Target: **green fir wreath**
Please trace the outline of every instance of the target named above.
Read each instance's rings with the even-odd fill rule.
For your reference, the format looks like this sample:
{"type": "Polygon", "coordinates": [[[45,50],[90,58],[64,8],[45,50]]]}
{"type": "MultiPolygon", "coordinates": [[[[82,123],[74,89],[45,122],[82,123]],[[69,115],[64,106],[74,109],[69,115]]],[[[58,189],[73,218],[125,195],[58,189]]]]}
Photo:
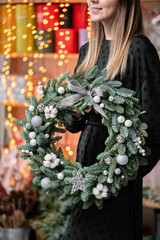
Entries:
{"type": "Polygon", "coordinates": [[[72,195],[72,200],[73,204],[83,200],[83,208],[87,210],[94,202],[99,209],[103,209],[103,202],[111,196],[117,196],[120,189],[128,184],[128,181],[136,178],[139,167],[147,164],[146,156],[151,152],[145,145],[145,139],[147,136],[147,124],[141,122],[140,117],[142,113],[138,99],[134,97],[136,92],[122,87],[121,81],[105,81],[106,75],[106,69],[102,70],[98,77],[95,77],[98,71],[97,66],[94,66],[85,76],[83,72],[74,73],[70,78],[69,71],[63,74],[58,81],[55,77],[52,81],[49,80],[44,88],[39,82],[38,92],[41,97],[37,102],[34,96],[25,100],[30,106],[26,110],[26,115],[27,121],[14,119],[19,125],[25,127],[21,134],[27,143],[16,147],[21,150],[21,158],[30,160],[31,171],[35,173],[33,182],[45,188],[48,193],[55,193],[62,199],[66,199],[72,195]],[[56,132],[64,133],[65,131],[62,127],[65,114],[73,114],[73,109],[79,109],[84,115],[86,107],[92,105],[94,110],[98,113],[102,115],[102,123],[107,127],[109,135],[105,142],[105,150],[97,156],[97,163],[87,167],[82,166],[79,162],[73,163],[68,159],[65,158],[61,149],[56,147],[56,142],[62,138],[55,136],[56,132]],[[91,84],[87,83],[94,79],[91,84]]]}

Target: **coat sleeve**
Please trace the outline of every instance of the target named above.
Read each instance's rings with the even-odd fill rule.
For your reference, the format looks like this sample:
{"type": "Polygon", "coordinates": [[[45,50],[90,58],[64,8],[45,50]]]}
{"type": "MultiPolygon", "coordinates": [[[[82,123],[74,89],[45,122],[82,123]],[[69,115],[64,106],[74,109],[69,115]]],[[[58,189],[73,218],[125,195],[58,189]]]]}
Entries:
{"type": "Polygon", "coordinates": [[[136,78],[140,78],[139,82],[143,83],[140,86],[137,96],[140,102],[142,109],[146,111],[146,113],[142,115],[142,121],[147,123],[148,127],[147,131],[148,133],[148,137],[146,140],[146,144],[151,150],[151,155],[147,157],[148,162],[148,166],[141,166],[139,170],[140,175],[143,177],[150,172],[160,159],[160,63],[158,55],[156,50],[149,40],[146,37],[143,41],[143,44],[141,44],[141,48],[136,48],[136,53],[134,61],[136,65],[136,78]]]}
{"type": "MultiPolygon", "coordinates": [[[[67,130],[73,133],[76,133],[84,129],[86,119],[86,115],[82,115],[82,117],[81,118],[77,120],[73,115],[66,115],[64,119],[64,125],[67,130]]],[[[87,51],[88,43],[85,44],[80,48],[78,61],[76,66],[74,72],[76,72],[77,68],[82,62],[85,56],[87,51]]]]}

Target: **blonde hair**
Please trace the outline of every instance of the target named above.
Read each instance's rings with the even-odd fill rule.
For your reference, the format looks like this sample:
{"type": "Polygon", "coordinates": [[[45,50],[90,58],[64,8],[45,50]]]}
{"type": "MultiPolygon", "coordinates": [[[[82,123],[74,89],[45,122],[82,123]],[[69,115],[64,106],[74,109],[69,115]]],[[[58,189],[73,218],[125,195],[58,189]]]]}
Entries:
{"type": "MultiPolygon", "coordinates": [[[[119,0],[119,5],[116,12],[113,24],[114,24],[115,28],[113,35],[113,40],[111,42],[109,58],[108,62],[106,66],[107,70],[107,80],[114,80],[114,79],[118,73],[122,78],[125,73],[127,64],[127,62],[129,49],[131,41],[133,37],[136,33],[143,33],[142,20],[142,15],[141,11],[140,0],[119,0]]],[[[90,37],[88,50],[85,58],[82,62],[77,69],[77,71],[82,71],[86,72],[92,67],[96,64],[97,59],[100,49],[103,40],[104,40],[105,36],[103,24],[100,22],[91,22],[91,33],[90,37]]]]}

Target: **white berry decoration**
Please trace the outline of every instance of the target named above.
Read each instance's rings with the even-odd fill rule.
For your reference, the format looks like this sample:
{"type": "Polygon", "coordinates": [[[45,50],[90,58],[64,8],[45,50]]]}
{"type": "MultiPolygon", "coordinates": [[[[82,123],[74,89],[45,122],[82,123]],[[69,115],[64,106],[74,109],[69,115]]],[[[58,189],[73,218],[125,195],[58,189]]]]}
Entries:
{"type": "Polygon", "coordinates": [[[101,103],[100,106],[102,108],[104,108],[104,103],[101,103]]]}
{"type": "Polygon", "coordinates": [[[59,87],[58,90],[59,95],[60,94],[64,94],[65,90],[64,87],[59,87]]]}
{"type": "Polygon", "coordinates": [[[30,106],[29,109],[30,112],[33,112],[34,110],[34,106],[30,106]]]}
{"type": "Polygon", "coordinates": [[[128,120],[125,121],[125,126],[129,128],[130,127],[132,126],[132,121],[128,119],[128,120]]]}
{"type": "Polygon", "coordinates": [[[41,182],[41,186],[45,189],[46,189],[50,188],[50,184],[51,182],[50,178],[46,177],[42,179],[41,182]]]}
{"type": "Polygon", "coordinates": [[[37,144],[36,139],[31,139],[30,142],[31,145],[34,146],[37,144]]]}
{"type": "Polygon", "coordinates": [[[64,174],[63,173],[59,173],[58,172],[57,177],[59,180],[63,180],[64,176],[64,174]]]}
{"type": "Polygon", "coordinates": [[[36,137],[36,133],[34,132],[30,132],[29,135],[30,138],[34,139],[36,137]]]}
{"type": "Polygon", "coordinates": [[[112,102],[114,99],[114,97],[113,96],[109,96],[108,100],[112,102]]]}
{"type": "Polygon", "coordinates": [[[42,125],[42,118],[39,116],[34,116],[31,120],[31,124],[35,127],[40,127],[38,126],[42,125]]]}
{"type": "Polygon", "coordinates": [[[121,115],[121,117],[120,115],[117,119],[118,123],[124,123],[125,121],[125,117],[121,115]]]}
{"type": "Polygon", "coordinates": [[[128,157],[125,153],[124,155],[118,155],[117,157],[117,161],[120,165],[124,165],[128,163],[128,157]]]}
{"type": "Polygon", "coordinates": [[[99,103],[101,100],[102,99],[98,96],[94,96],[93,100],[94,100],[95,103],[99,103]]]}

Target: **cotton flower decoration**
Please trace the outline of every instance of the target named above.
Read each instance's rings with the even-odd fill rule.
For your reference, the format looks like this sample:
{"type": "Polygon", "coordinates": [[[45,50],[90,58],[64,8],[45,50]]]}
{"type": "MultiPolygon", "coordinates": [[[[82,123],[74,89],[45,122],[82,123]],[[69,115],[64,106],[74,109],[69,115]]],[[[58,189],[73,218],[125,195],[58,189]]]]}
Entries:
{"type": "Polygon", "coordinates": [[[57,158],[57,156],[53,153],[49,154],[46,154],[44,158],[43,164],[45,167],[52,168],[52,169],[58,166],[60,162],[60,160],[61,159],[57,158]]]}
{"type": "Polygon", "coordinates": [[[57,116],[58,110],[52,106],[46,106],[44,110],[46,119],[51,118],[55,118],[57,116]]]}
{"type": "Polygon", "coordinates": [[[106,198],[108,194],[108,187],[107,186],[100,183],[98,183],[96,187],[94,187],[92,192],[94,196],[98,199],[106,198]]]}

